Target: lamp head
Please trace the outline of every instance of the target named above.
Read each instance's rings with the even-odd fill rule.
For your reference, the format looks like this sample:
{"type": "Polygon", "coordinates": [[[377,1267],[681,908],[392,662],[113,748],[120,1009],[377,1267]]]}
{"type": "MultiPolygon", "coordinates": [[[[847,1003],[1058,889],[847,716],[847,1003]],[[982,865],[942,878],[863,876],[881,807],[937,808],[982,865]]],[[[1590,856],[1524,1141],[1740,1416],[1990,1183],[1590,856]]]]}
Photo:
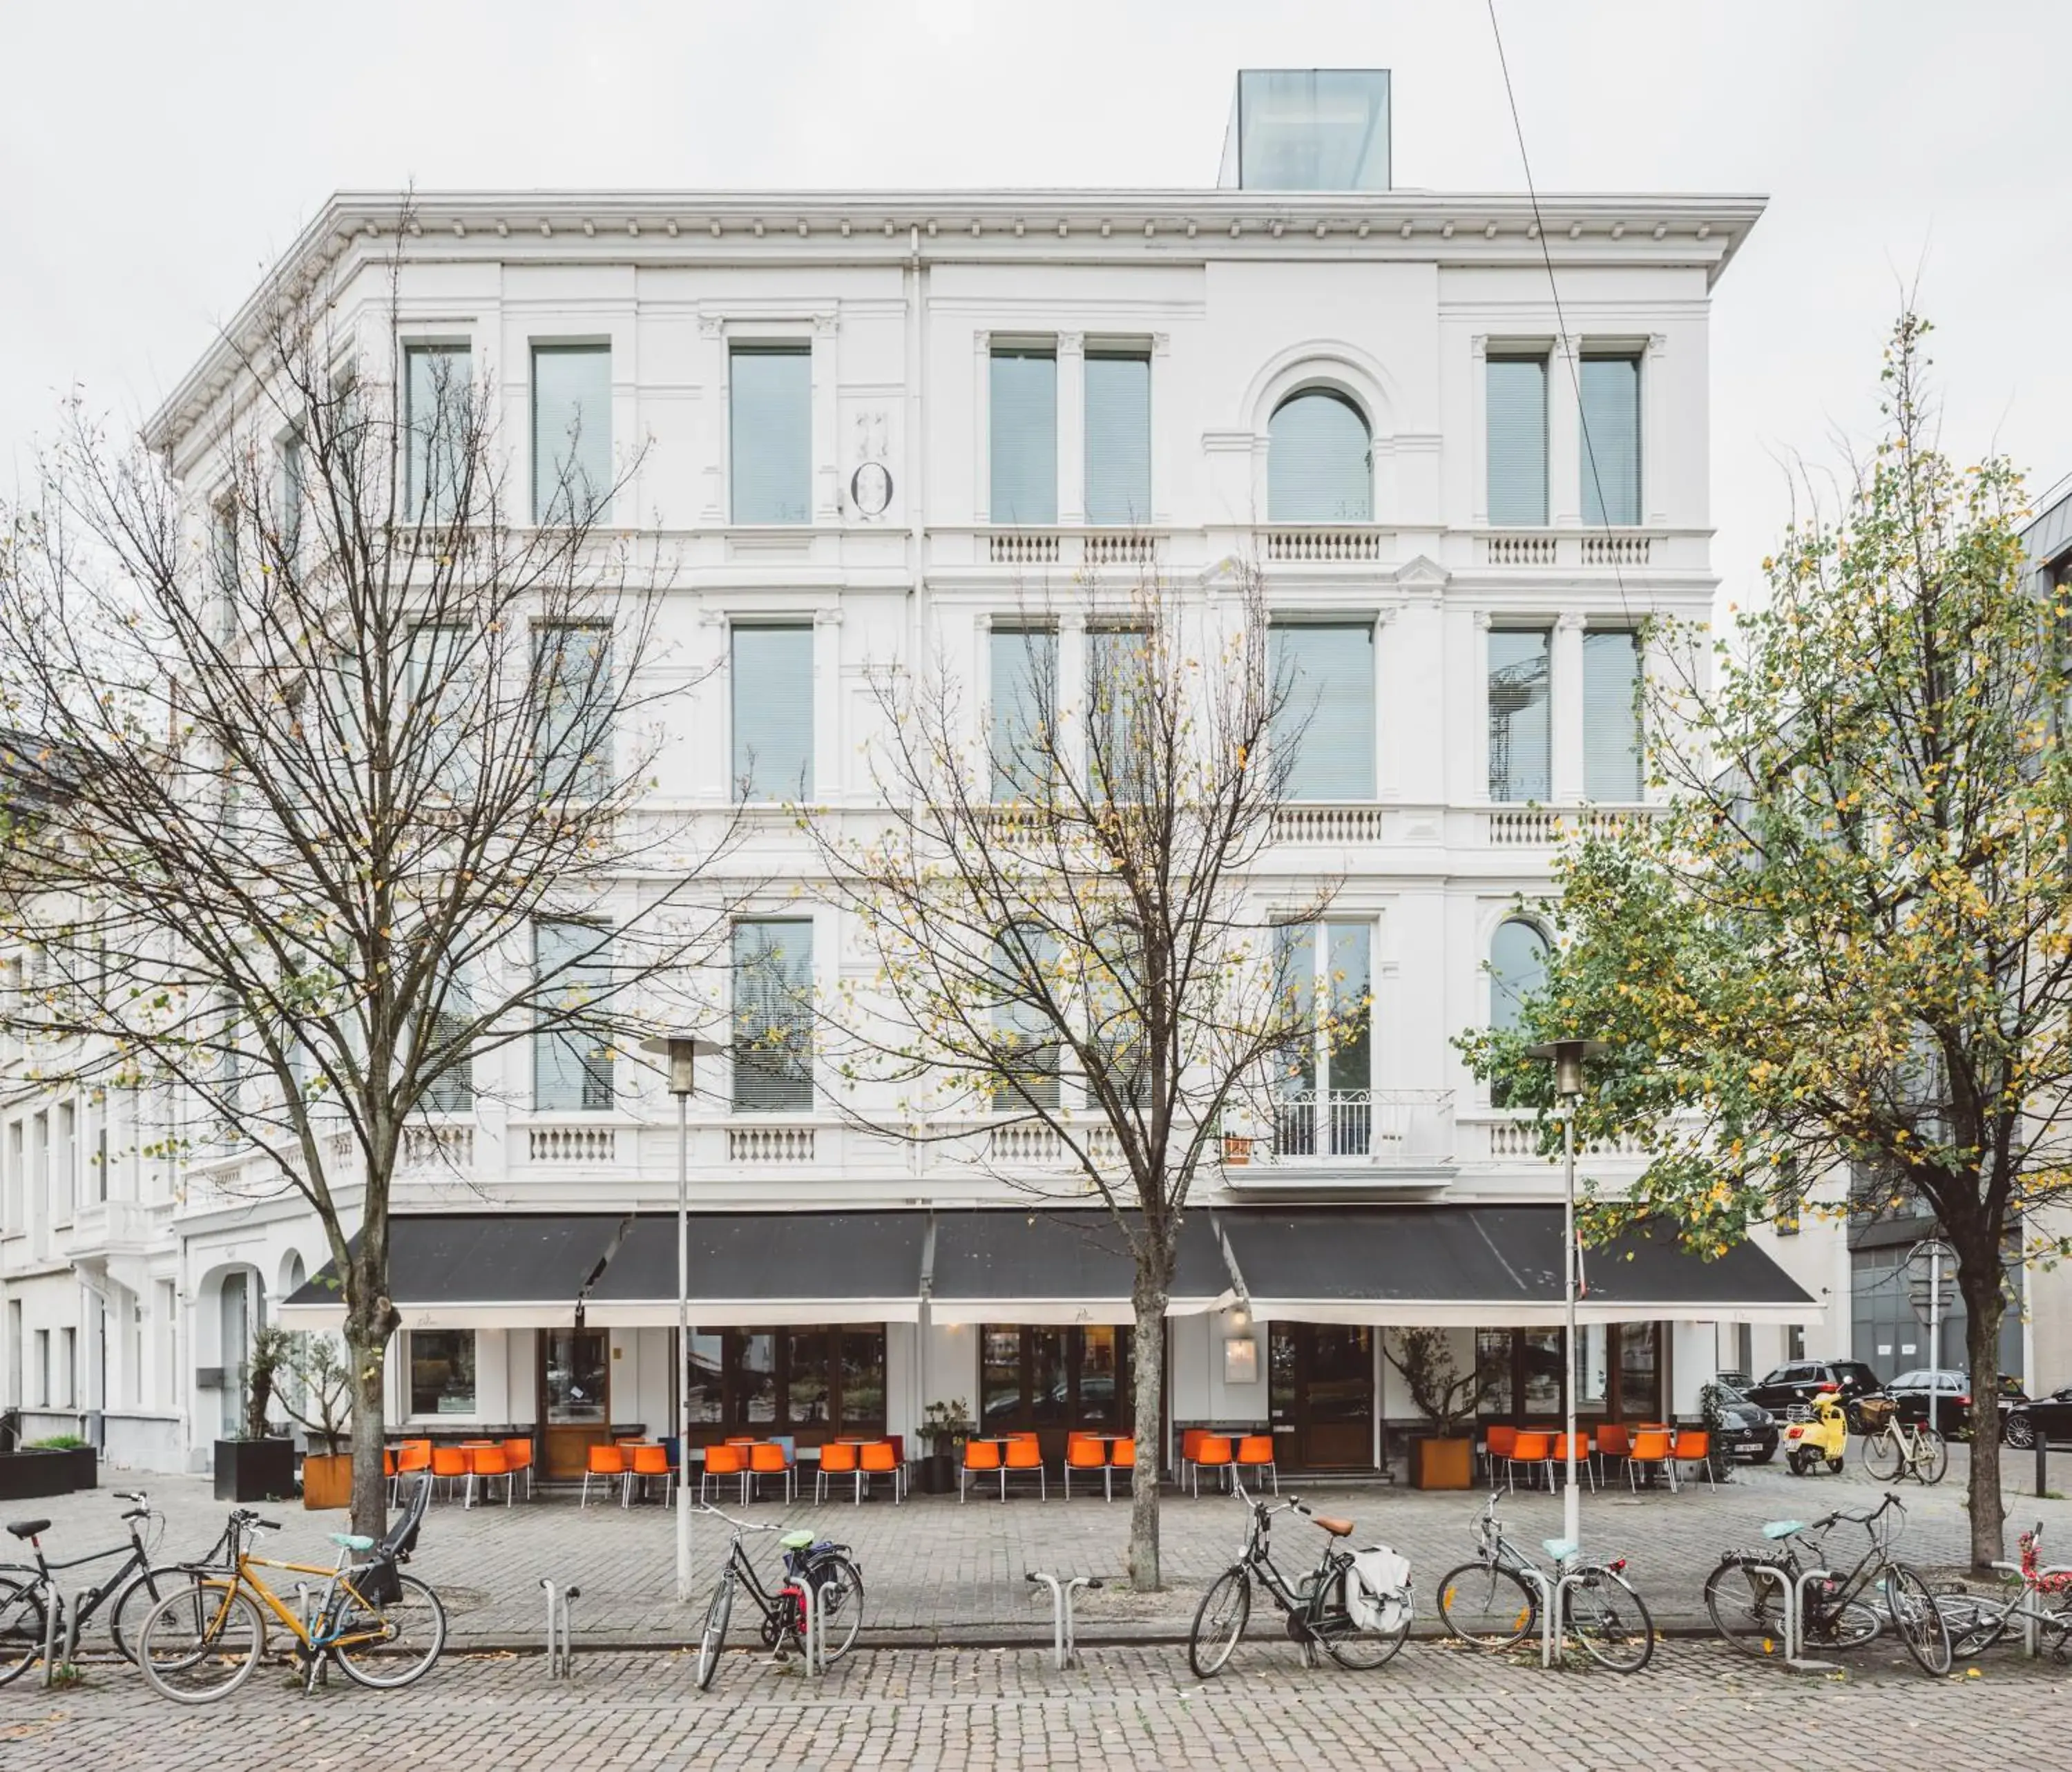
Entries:
{"type": "Polygon", "coordinates": [[[1568,1038],[1533,1045],[1527,1048],[1527,1055],[1553,1063],[1556,1093],[1564,1098],[1572,1098],[1582,1093],[1584,1067],[1585,1060],[1602,1056],[1610,1050],[1608,1042],[1581,1038],[1568,1038]]]}
{"type": "Polygon", "coordinates": [[[697,1060],[717,1057],[723,1049],[709,1040],[689,1034],[672,1034],[648,1038],[640,1042],[640,1050],[664,1059],[669,1093],[684,1097],[694,1092],[694,1075],[697,1060]]]}

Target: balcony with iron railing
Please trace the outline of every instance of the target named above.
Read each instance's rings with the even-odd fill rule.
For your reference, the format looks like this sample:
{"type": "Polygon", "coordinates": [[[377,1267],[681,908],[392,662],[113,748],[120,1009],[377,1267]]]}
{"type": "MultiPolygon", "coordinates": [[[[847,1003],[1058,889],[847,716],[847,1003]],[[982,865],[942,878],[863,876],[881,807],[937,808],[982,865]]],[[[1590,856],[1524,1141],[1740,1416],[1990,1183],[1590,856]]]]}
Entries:
{"type": "Polygon", "coordinates": [[[1442,1186],[1454,1173],[1453,1091],[1443,1089],[1292,1091],[1276,1098],[1264,1137],[1227,1130],[1223,1141],[1223,1178],[1231,1188],[1246,1191],[1311,1188],[1396,1186],[1429,1189],[1442,1186]]]}

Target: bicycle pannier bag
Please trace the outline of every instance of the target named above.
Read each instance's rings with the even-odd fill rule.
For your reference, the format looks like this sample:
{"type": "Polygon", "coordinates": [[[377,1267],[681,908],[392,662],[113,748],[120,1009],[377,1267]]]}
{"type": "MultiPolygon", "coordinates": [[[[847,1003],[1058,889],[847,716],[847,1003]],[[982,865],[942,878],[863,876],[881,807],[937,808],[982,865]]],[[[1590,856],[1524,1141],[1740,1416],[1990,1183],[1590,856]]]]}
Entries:
{"type": "Polygon", "coordinates": [[[1347,1611],[1356,1627],[1366,1631],[1392,1632],[1405,1623],[1409,1608],[1410,1567],[1406,1559],[1384,1544],[1353,1552],[1344,1589],[1347,1611]]]}

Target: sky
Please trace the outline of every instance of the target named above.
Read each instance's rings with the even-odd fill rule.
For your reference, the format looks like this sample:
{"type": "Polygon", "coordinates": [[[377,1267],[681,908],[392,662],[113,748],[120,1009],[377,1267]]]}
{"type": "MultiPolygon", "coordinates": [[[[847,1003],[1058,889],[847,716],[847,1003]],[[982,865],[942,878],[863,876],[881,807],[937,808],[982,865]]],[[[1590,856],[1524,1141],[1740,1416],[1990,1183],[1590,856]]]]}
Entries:
{"type": "MultiPolygon", "coordinates": [[[[153,410],[328,195],[339,187],[1169,187],[1214,184],[1234,71],[1242,66],[1386,66],[1393,70],[1395,183],[1434,191],[1515,191],[1525,184],[1485,0],[1048,0],[1041,6],[959,0],[710,6],[703,0],[352,0],[16,2],[0,9],[0,495],[22,483],[68,391],[125,425],[153,410]]],[[[1787,520],[1790,460],[1825,465],[1873,427],[1882,336],[1908,292],[1932,319],[1947,447],[1966,458],[2004,450],[2042,487],[2072,471],[2072,356],[2062,336],[2072,269],[2063,84],[2072,50],[2069,0],[1494,0],[1539,190],[1766,193],[1770,209],[1714,292],[1712,430],[1716,566],[1733,597],[1787,520]]]]}

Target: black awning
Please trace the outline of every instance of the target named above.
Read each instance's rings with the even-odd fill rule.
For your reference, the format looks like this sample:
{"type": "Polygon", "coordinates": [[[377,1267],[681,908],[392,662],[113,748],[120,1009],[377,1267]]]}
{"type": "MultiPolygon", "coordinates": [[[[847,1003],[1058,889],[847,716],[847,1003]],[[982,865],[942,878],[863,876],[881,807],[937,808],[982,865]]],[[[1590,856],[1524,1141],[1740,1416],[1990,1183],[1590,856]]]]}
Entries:
{"type": "MultiPolygon", "coordinates": [[[[1112,1215],[1104,1211],[971,1209],[938,1213],[930,1300],[939,1317],[952,1319],[997,1312],[997,1320],[1011,1322],[1127,1322],[1131,1319],[1134,1268],[1126,1238],[1112,1215]]],[[[1169,1312],[1187,1315],[1211,1309],[1232,1294],[1233,1285],[1208,1215],[1198,1211],[1182,1220],[1169,1312]]]]}
{"type": "MultiPolygon", "coordinates": [[[[623,1215],[610,1214],[538,1215],[444,1214],[397,1216],[390,1223],[390,1295],[398,1306],[553,1305],[572,1309],[579,1290],[618,1235],[623,1215]]],[[[287,1309],[338,1309],[341,1301],[335,1262],[327,1264],[283,1302],[287,1309]]]]}
{"type": "MultiPolygon", "coordinates": [[[[693,1323],[813,1322],[915,1320],[917,1315],[928,1215],[911,1210],[891,1211],[693,1214],[689,1222],[689,1293],[693,1323]]],[[[677,1238],[674,1215],[643,1214],[590,1294],[590,1318],[614,1326],[661,1321],[652,1307],[668,1303],[671,1324],[677,1289],[677,1238]]]]}
{"type": "MultiPolygon", "coordinates": [[[[1216,1215],[1255,1310],[1262,1317],[1381,1323],[1540,1324],[1560,1322],[1564,1301],[1560,1206],[1466,1205],[1219,1210],[1216,1215]]],[[[1624,1232],[1605,1246],[1585,1247],[1580,1318],[1590,1322],[1641,1318],[1803,1320],[1817,1314],[1819,1306],[1759,1248],[1742,1242],[1709,1261],[1680,1248],[1671,1228],[1659,1223],[1624,1232]]]]}

